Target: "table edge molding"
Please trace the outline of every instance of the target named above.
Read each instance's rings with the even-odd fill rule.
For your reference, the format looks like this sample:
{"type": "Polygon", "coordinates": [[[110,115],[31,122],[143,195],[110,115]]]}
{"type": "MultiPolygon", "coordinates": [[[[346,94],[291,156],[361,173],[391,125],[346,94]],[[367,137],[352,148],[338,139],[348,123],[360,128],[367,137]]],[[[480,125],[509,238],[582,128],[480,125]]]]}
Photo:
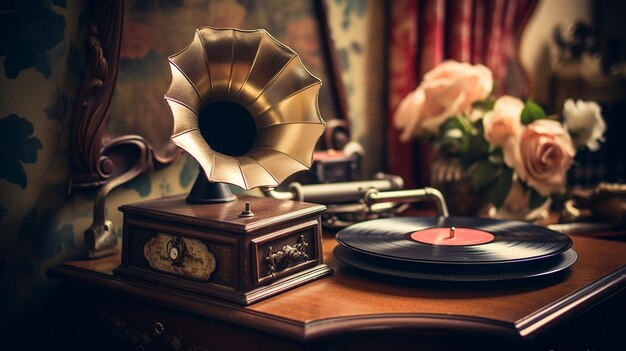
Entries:
{"type": "Polygon", "coordinates": [[[515,326],[522,338],[527,339],[531,339],[548,329],[553,325],[576,314],[580,313],[610,296],[626,288],[626,265],[610,273],[590,284],[561,298],[529,315],[515,322],[515,326]]]}
{"type": "Polygon", "coordinates": [[[327,318],[305,323],[305,340],[317,340],[350,333],[402,330],[407,331],[437,331],[479,333],[483,336],[499,337],[513,341],[519,341],[520,337],[515,328],[511,323],[487,318],[459,315],[428,313],[381,313],[375,314],[327,318]]]}

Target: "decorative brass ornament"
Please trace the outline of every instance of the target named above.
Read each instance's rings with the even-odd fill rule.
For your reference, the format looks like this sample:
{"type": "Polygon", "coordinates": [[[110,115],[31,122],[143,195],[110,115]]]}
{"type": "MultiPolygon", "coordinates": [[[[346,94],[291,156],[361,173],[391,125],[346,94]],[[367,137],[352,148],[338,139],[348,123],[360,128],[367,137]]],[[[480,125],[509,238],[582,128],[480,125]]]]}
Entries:
{"type": "Polygon", "coordinates": [[[321,81],[307,70],[295,52],[275,39],[264,30],[219,29],[204,27],[197,30],[193,41],[181,52],[169,58],[172,75],[172,81],[165,98],[172,111],[175,124],[171,140],[190,154],[198,161],[209,181],[229,183],[247,190],[258,187],[275,187],[293,173],[308,169],[311,165],[315,146],[326,125],[319,114],[318,97],[321,81]]]}
{"type": "Polygon", "coordinates": [[[305,240],[304,236],[300,235],[298,242],[292,246],[293,245],[284,245],[280,251],[274,252],[271,245],[268,249],[268,253],[266,259],[268,266],[268,272],[273,276],[277,273],[300,262],[305,262],[309,258],[306,253],[306,249],[309,245],[305,240]]]}
{"type": "Polygon", "coordinates": [[[146,260],[152,268],[160,271],[204,281],[208,281],[216,268],[216,258],[201,240],[160,233],[144,244],[143,253],[146,260]],[[180,246],[172,245],[172,243],[180,243],[180,246]]]}

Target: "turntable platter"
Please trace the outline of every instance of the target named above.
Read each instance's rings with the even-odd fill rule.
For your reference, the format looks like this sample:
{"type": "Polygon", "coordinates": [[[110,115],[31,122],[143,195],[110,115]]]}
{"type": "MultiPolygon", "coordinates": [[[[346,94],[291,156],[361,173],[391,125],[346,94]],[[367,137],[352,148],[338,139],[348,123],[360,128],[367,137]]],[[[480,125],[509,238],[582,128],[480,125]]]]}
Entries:
{"type": "Polygon", "coordinates": [[[338,232],[336,238],[339,244],[333,251],[338,260],[348,265],[365,271],[402,278],[445,281],[466,281],[470,282],[507,280],[537,277],[560,272],[573,265],[577,260],[577,253],[571,248],[572,242],[569,237],[560,233],[524,222],[464,217],[406,218],[380,219],[358,223],[338,232]]]}
{"type": "Polygon", "coordinates": [[[342,246],[337,246],[333,253],[340,262],[364,271],[390,276],[403,278],[425,280],[439,281],[472,282],[509,280],[538,277],[560,272],[572,266],[578,260],[578,255],[573,249],[569,249],[564,252],[543,261],[531,261],[517,264],[468,266],[452,265],[437,265],[417,263],[413,265],[405,263],[390,263],[379,258],[361,257],[359,253],[350,250],[342,246]]]}

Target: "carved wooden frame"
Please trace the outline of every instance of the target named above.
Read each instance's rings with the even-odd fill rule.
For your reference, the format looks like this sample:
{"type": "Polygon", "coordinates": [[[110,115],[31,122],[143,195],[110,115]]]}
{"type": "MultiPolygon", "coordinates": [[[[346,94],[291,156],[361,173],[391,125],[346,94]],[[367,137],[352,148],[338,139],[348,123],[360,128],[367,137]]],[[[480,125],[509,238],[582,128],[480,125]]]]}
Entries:
{"type": "Polygon", "coordinates": [[[71,189],[80,189],[101,186],[111,183],[123,183],[133,178],[131,173],[162,167],[174,161],[180,154],[161,156],[157,154],[147,140],[140,136],[126,135],[114,138],[107,134],[106,127],[109,120],[109,111],[117,76],[122,32],[124,0],[106,0],[94,3],[94,17],[89,29],[87,41],[88,59],[82,86],[75,110],[75,116],[72,134],[72,156],[73,174],[71,182],[71,189]],[[138,162],[132,162],[134,158],[138,162]]]}

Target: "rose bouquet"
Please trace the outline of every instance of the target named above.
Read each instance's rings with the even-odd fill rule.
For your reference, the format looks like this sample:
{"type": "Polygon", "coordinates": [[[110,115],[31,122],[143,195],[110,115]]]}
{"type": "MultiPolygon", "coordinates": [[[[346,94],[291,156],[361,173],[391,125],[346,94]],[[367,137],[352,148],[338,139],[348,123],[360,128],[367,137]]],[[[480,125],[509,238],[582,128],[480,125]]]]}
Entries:
{"type": "Polygon", "coordinates": [[[529,100],[525,102],[513,96],[492,97],[493,84],[492,73],[487,67],[452,61],[445,61],[426,74],[419,86],[401,101],[394,116],[395,127],[402,129],[401,138],[405,142],[414,136],[428,137],[436,148],[442,153],[458,155],[469,174],[471,185],[474,190],[485,193],[490,203],[505,217],[515,217],[521,210],[527,214],[545,204],[550,197],[565,190],[567,175],[578,148],[587,147],[593,151],[597,150],[606,127],[598,105],[594,102],[566,100],[560,116],[549,116],[536,104],[529,100]]]}

